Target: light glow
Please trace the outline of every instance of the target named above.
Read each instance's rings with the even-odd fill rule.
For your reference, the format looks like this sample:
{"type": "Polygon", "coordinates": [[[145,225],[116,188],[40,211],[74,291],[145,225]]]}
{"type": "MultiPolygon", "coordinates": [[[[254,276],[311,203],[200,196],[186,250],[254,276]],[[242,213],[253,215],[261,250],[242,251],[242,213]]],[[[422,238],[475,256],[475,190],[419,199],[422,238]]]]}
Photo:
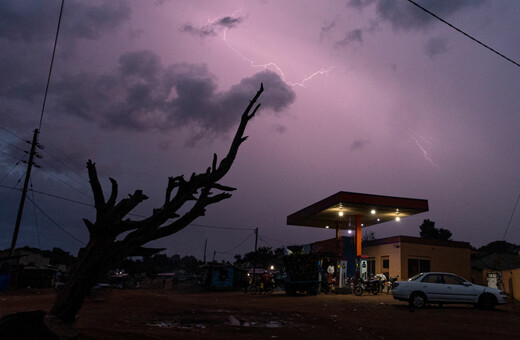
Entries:
{"type": "Polygon", "coordinates": [[[376,214],[376,210],[372,209],[371,212],[371,214],[376,214]]]}
{"type": "Polygon", "coordinates": [[[338,213],[340,217],[341,217],[345,214],[341,211],[338,213]]]}
{"type": "Polygon", "coordinates": [[[394,219],[398,222],[400,221],[400,217],[398,216],[394,219]]]}

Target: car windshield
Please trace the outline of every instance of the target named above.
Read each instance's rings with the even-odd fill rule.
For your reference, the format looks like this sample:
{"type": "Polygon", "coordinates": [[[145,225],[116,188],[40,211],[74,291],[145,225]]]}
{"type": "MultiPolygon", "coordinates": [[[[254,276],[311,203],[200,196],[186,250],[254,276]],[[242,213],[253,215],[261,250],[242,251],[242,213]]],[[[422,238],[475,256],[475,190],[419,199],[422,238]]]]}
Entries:
{"type": "Polygon", "coordinates": [[[422,273],[421,273],[419,274],[418,274],[408,279],[408,281],[414,281],[418,279],[418,278],[422,276],[422,273]]]}

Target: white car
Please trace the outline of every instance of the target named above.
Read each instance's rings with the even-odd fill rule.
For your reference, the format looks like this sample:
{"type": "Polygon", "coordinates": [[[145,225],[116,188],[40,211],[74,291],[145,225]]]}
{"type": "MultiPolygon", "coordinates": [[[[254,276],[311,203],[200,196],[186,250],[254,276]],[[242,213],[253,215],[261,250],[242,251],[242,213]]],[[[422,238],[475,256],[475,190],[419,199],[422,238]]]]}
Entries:
{"type": "Polygon", "coordinates": [[[501,290],[474,284],[454,274],[441,272],[425,272],[414,276],[406,281],[402,281],[394,282],[392,288],[393,298],[402,301],[408,301],[412,307],[421,308],[428,303],[436,303],[440,304],[453,303],[467,303],[487,309],[493,309],[496,304],[505,304],[507,301],[507,295],[501,290]]]}

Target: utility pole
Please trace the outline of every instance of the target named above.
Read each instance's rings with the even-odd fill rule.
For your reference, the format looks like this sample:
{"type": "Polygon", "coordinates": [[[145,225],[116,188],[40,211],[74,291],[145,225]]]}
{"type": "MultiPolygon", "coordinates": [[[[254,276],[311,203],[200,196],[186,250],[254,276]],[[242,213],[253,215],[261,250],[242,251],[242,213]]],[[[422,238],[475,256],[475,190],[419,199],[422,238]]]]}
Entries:
{"type": "Polygon", "coordinates": [[[21,221],[25,201],[29,182],[32,166],[34,165],[38,168],[38,164],[34,164],[34,157],[40,157],[35,150],[37,146],[41,148],[38,144],[37,139],[39,131],[38,129],[35,129],[31,145],[31,149],[29,154],[29,158],[25,180],[20,203],[19,207],[12,240],[10,251],[10,256],[14,255],[15,248],[21,221]]]}
{"type": "Polygon", "coordinates": [[[255,228],[255,254],[257,251],[258,235],[258,228],[259,227],[255,228]]]}
{"type": "Polygon", "coordinates": [[[256,268],[257,256],[257,252],[258,234],[258,228],[259,227],[255,228],[255,248],[253,270],[253,284],[256,280],[256,268]]]}
{"type": "Polygon", "coordinates": [[[207,244],[207,240],[206,238],[205,243],[204,250],[203,263],[206,264],[206,256],[207,244]]]}
{"type": "Polygon", "coordinates": [[[213,262],[215,262],[216,251],[215,249],[213,256],[213,262]]]}

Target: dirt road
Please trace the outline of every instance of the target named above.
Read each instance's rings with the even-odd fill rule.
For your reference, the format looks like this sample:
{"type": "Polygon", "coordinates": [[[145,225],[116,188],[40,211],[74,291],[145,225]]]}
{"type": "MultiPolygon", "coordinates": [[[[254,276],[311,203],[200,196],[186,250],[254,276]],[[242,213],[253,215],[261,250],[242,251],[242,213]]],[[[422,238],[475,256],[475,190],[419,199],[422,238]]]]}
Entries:
{"type": "MultiPolygon", "coordinates": [[[[270,295],[250,295],[239,292],[203,293],[181,293],[158,289],[142,289],[138,290],[113,290],[107,300],[86,302],[78,317],[76,327],[84,336],[105,339],[286,339],[397,339],[406,336],[422,339],[517,339],[520,331],[520,307],[517,303],[498,307],[493,311],[485,311],[462,305],[432,306],[425,309],[410,311],[407,304],[393,300],[391,296],[385,294],[376,296],[328,295],[288,297],[281,292],[270,295]]],[[[0,316],[19,311],[40,309],[49,310],[54,298],[54,294],[51,290],[38,293],[28,291],[0,292],[0,316]]]]}

